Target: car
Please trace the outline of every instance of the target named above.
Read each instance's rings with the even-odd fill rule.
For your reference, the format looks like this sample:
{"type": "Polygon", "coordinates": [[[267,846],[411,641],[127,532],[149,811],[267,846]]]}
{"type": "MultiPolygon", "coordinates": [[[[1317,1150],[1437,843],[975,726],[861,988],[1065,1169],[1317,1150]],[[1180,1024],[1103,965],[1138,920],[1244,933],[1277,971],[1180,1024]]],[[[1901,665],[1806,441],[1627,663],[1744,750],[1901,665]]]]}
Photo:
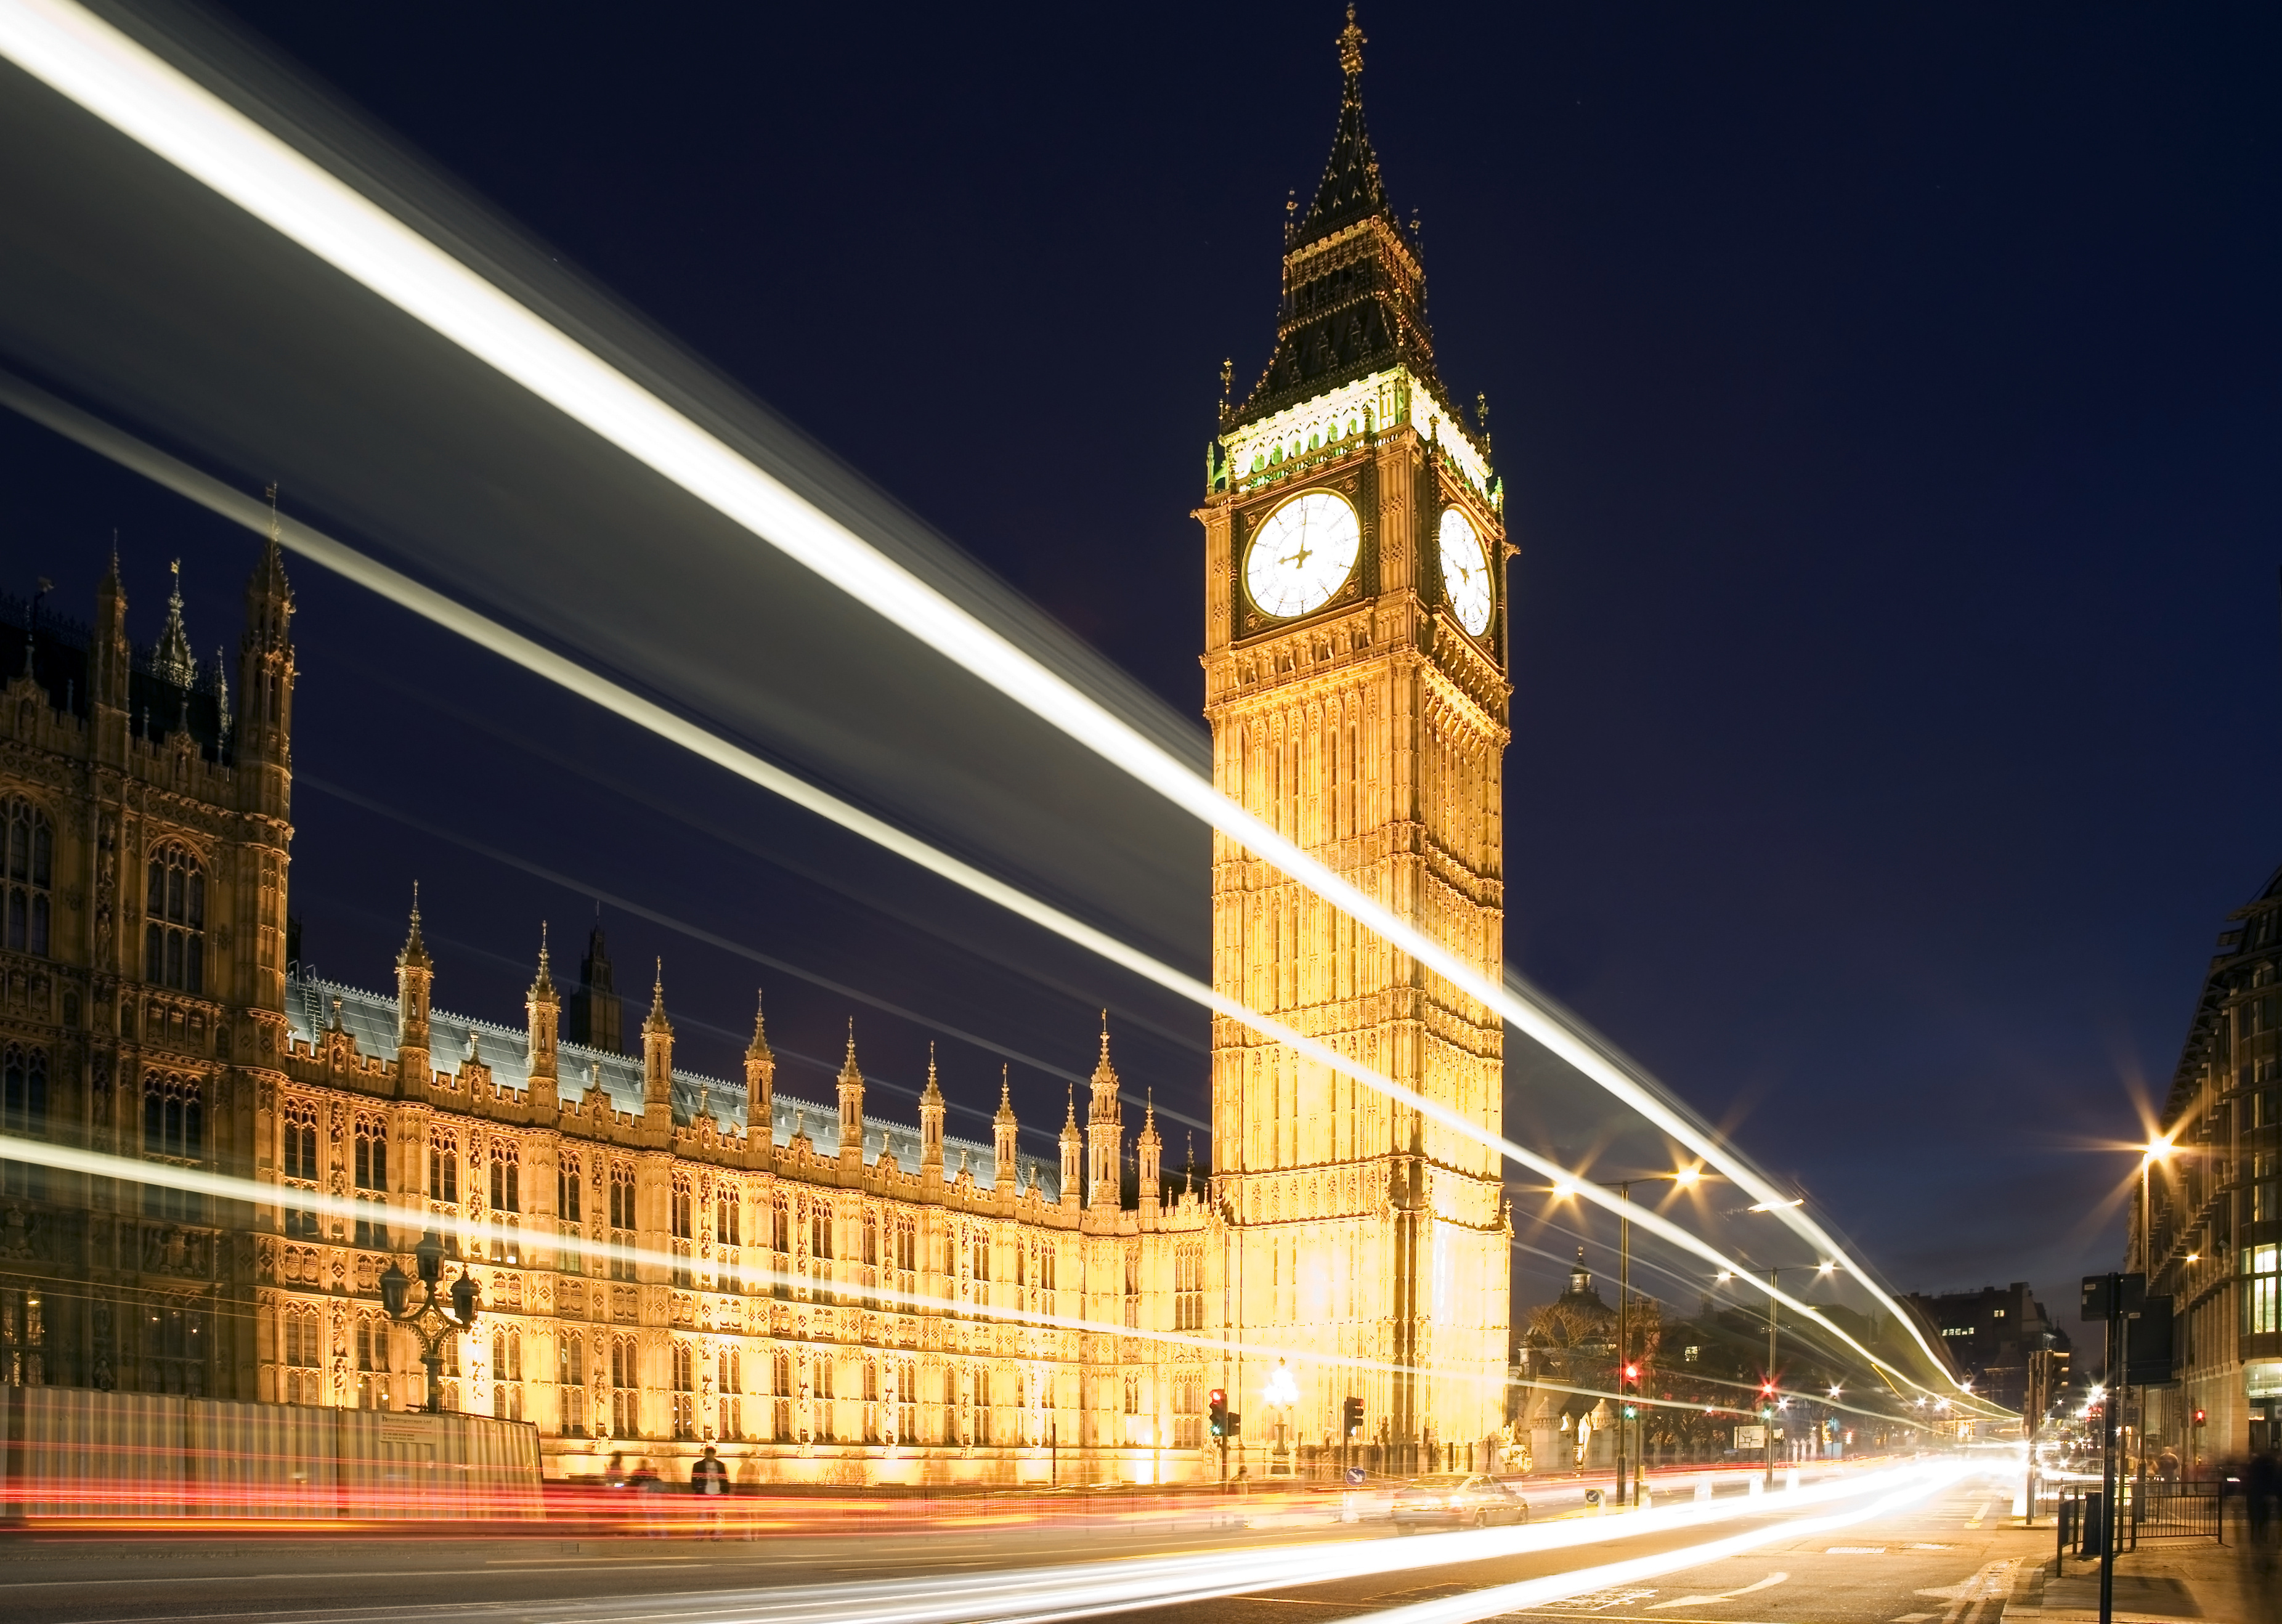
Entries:
{"type": "Polygon", "coordinates": [[[1528,1521],[1528,1504],[1494,1478],[1483,1474],[1439,1473],[1411,1480],[1394,1494],[1390,1514],[1398,1532],[1407,1534],[1423,1526],[1483,1528],[1497,1524],[1517,1525],[1528,1521]]]}

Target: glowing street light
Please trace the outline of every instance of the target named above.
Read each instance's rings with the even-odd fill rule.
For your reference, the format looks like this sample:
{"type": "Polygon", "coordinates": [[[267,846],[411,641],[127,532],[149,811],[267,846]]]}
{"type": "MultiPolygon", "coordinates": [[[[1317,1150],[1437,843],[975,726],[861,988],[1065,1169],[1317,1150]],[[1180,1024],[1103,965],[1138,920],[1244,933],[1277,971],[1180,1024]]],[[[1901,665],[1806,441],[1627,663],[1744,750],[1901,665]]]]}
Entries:
{"type": "MultiPolygon", "coordinates": [[[[1616,1504],[1626,1504],[1627,1428],[1625,1417],[1634,1407],[1627,1402],[1633,1384],[1638,1379],[1639,1368],[1632,1363],[1629,1315],[1629,1239],[1631,1220],[1630,1191],[1634,1184],[1668,1180],[1681,1187],[1694,1187],[1704,1176],[1700,1166],[1692,1164],[1668,1174],[1643,1175],[1604,1184],[1602,1187],[1616,1191],[1619,1199],[1619,1295],[1618,1320],[1618,1407],[1616,1471],[1616,1504]]],[[[1579,1193],[1577,1182],[1566,1178],[1555,1183],[1551,1193],[1556,1201],[1572,1198],[1579,1193]]],[[[1635,1447],[1631,1460],[1635,1479],[1642,1472],[1644,1447],[1635,1447]]],[[[1636,1504],[1640,1494],[1635,1481],[1631,1497],[1636,1504]]]]}

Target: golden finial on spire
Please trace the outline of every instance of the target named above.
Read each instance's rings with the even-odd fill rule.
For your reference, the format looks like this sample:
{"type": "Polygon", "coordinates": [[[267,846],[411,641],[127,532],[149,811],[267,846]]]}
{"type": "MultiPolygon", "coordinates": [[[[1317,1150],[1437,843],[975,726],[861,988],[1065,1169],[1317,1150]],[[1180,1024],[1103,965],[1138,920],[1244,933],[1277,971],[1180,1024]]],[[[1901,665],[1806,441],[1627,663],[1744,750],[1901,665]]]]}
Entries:
{"type": "Polygon", "coordinates": [[[1351,83],[1360,75],[1362,66],[1362,48],[1367,39],[1357,24],[1354,5],[1351,4],[1347,8],[1347,25],[1337,37],[1342,69],[1351,83]]]}
{"type": "Polygon", "coordinates": [[[270,510],[268,534],[268,540],[274,543],[280,541],[282,534],[278,510],[279,494],[279,485],[273,480],[268,485],[266,493],[270,510]]]}

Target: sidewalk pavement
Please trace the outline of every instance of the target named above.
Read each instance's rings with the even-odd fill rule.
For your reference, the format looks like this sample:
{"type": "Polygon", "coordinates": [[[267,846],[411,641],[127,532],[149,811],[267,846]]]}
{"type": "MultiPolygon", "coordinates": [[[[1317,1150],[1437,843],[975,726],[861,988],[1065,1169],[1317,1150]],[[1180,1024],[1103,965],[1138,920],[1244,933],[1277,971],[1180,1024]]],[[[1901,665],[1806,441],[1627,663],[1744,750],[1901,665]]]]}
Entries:
{"type": "MultiPolygon", "coordinates": [[[[2204,1619],[2235,1624],[2282,1624],[2282,1566],[2273,1550],[2250,1550],[2238,1543],[2168,1542],[2118,1556],[2113,1595],[2115,1624],[2175,1624],[2180,1620],[2204,1619]]],[[[2072,1556],[2066,1558],[2046,1558],[2041,1567],[2022,1573],[2001,1616],[2003,1620],[2039,1620],[2045,1624],[2083,1624],[2099,1620],[2099,1562],[2072,1556]]]]}

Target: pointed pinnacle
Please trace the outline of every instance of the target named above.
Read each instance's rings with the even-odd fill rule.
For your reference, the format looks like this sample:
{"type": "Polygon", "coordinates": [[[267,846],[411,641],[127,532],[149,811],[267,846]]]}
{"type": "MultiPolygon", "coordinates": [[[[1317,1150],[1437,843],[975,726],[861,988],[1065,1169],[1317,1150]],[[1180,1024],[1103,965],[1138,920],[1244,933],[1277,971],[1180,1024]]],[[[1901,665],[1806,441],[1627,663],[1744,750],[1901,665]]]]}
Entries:
{"type": "Polygon", "coordinates": [[[547,922],[542,920],[542,939],[538,959],[537,975],[532,990],[533,995],[552,994],[554,991],[551,977],[547,922]]]}
{"type": "Polygon", "coordinates": [[[413,899],[409,918],[409,929],[407,942],[399,957],[400,965],[425,967],[429,962],[421,929],[421,913],[418,895],[419,886],[416,879],[413,884],[413,899]]]}

